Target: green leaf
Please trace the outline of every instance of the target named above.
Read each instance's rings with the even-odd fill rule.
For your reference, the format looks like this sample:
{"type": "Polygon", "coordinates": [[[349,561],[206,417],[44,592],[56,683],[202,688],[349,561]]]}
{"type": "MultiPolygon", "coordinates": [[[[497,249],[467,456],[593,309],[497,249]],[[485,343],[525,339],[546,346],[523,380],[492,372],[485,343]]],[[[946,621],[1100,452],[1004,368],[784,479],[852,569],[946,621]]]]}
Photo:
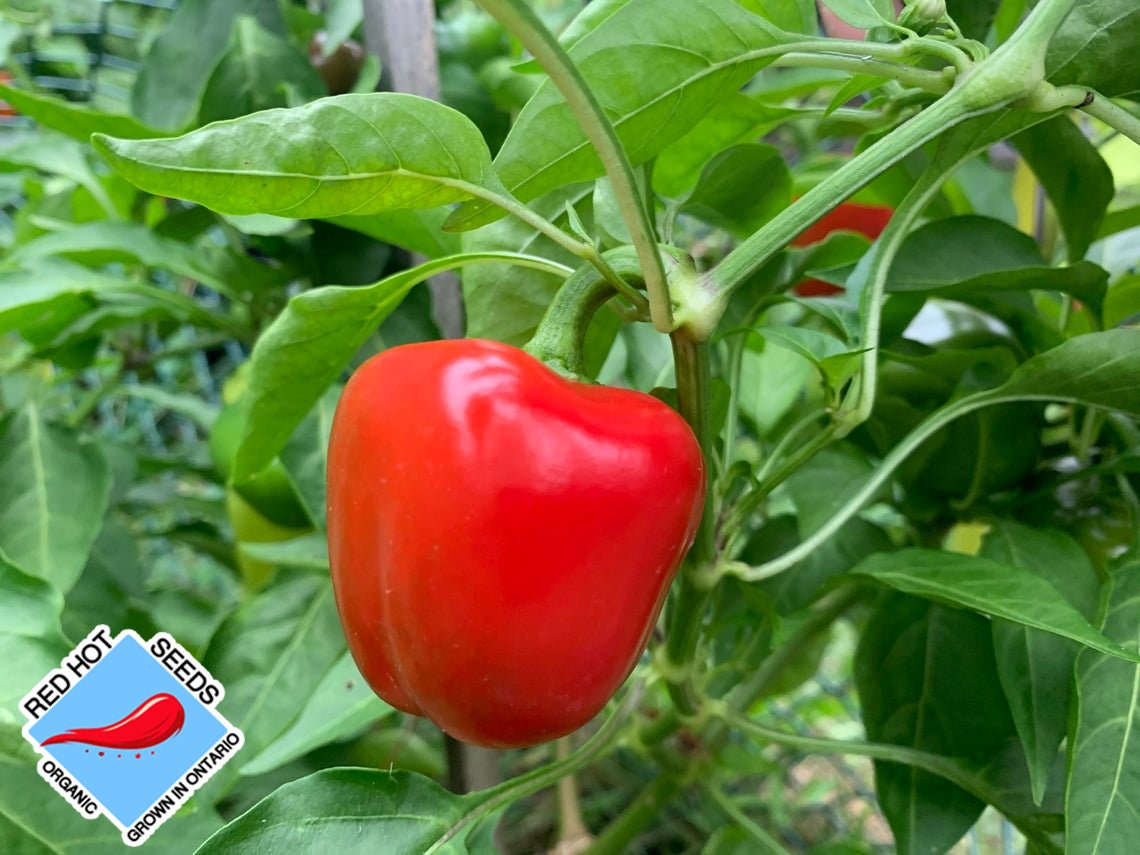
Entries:
{"type": "MultiPolygon", "coordinates": [[[[290,727],[322,680],[345,652],[345,641],[336,611],[330,579],[321,575],[296,576],[262,591],[225,621],[210,641],[203,664],[226,689],[219,708],[233,724],[243,729],[246,756],[255,757],[290,727]]],[[[207,785],[211,804],[230,788],[238,774],[237,764],[231,764],[218,772],[207,785]]]]}
{"type": "Polygon", "coordinates": [[[904,593],[976,611],[1070,639],[1097,651],[1132,662],[1140,662],[1140,653],[1123,648],[1103,635],[1043,577],[1024,569],[977,557],[935,550],[911,548],[892,553],[875,555],[853,568],[850,574],[866,576],[904,593]]]}
{"type": "Polygon", "coordinates": [[[1077,0],[1075,6],[1049,44],[1046,60],[1048,80],[1057,86],[1070,84],[1090,87],[1109,97],[1140,92],[1140,53],[1134,49],[1140,42],[1140,7],[1132,0],[1077,0]]]}
{"type": "MultiPolygon", "coordinates": [[[[993,620],[993,632],[999,674],[1027,760],[1034,801],[1041,805],[1066,729],[1073,669],[1079,646],[1057,636],[1003,620],[993,620]]],[[[1055,587],[1087,619],[1095,612],[1099,585],[1095,572],[1087,555],[1078,543],[1061,532],[1039,530],[1008,520],[999,520],[985,537],[979,556],[1039,575],[1055,587]]]]}
{"type": "MultiPolygon", "coordinates": [[[[608,249],[631,244],[632,239],[620,209],[618,198],[612,182],[605,175],[593,182],[592,209],[594,226],[592,235],[577,210],[570,206],[565,209],[570,228],[575,235],[586,242],[595,243],[608,249]]],[[[639,180],[637,184],[639,193],[645,193],[644,182],[639,180]]]]}
{"type": "Polygon", "coordinates": [[[842,442],[827,446],[807,463],[795,471],[788,479],[788,490],[796,507],[799,536],[804,539],[821,527],[834,513],[843,502],[843,491],[836,489],[838,484],[860,483],[874,468],[863,451],[850,443],[842,442]]]}
{"type": "Polygon", "coordinates": [[[1140,273],[1122,277],[1113,283],[1106,298],[1104,310],[1104,321],[1106,326],[1113,327],[1120,326],[1127,323],[1134,326],[1140,318],[1140,273]]]}
{"type": "Polygon", "coordinates": [[[145,191],[186,199],[226,214],[269,213],[284,217],[313,218],[368,214],[402,208],[432,208],[469,198],[474,190],[499,186],[482,135],[466,117],[442,104],[395,92],[329,97],[297,108],[272,110],[211,125],[181,137],[167,140],[129,141],[95,135],[95,145],[122,175],[145,191]]]}
{"type": "Polygon", "coordinates": [[[132,384],[121,387],[117,392],[122,395],[147,401],[154,405],[155,409],[178,413],[188,418],[204,430],[209,430],[217,416],[217,408],[202,399],[200,395],[185,392],[173,391],[168,387],[145,384],[132,384]]]}
{"type": "Polygon", "coordinates": [[[326,39],[321,51],[327,56],[332,54],[342,44],[351,37],[363,19],[363,0],[333,0],[329,3],[325,19],[326,39]]]}
{"type": "Polygon", "coordinates": [[[1114,329],[1075,337],[1021,364],[1003,386],[979,396],[980,400],[988,399],[1068,401],[1109,408],[1140,416],[1140,384],[1135,383],[1140,370],[1140,336],[1132,329],[1114,329]]]}
{"type": "Polygon", "coordinates": [[[847,353],[848,349],[845,343],[836,336],[816,329],[783,325],[766,325],[755,328],[754,332],[772,343],[793,351],[818,366],[831,357],[847,353]]]}
{"type": "Polygon", "coordinates": [[[92,170],[88,162],[88,147],[63,135],[42,133],[28,136],[13,135],[12,140],[5,143],[0,143],[0,172],[34,169],[47,174],[61,176],[70,180],[87,190],[103,209],[102,214],[115,217],[120,216],[99,179],[92,170]]]}
{"type": "Polygon", "coordinates": [[[132,93],[132,112],[147,124],[165,131],[176,132],[183,130],[194,121],[211,75],[228,48],[235,18],[242,15],[252,15],[270,32],[285,35],[286,29],[280,5],[259,0],[183,0],[153,43],[139,71],[132,93]]]}
{"type": "Polygon", "coordinates": [[[252,214],[250,215],[222,215],[222,219],[246,235],[266,236],[273,237],[285,235],[292,233],[297,234],[305,233],[307,228],[303,221],[266,214],[252,214]]]}
{"type": "Polygon", "coordinates": [[[442,224],[449,212],[446,208],[415,210],[404,209],[377,213],[366,216],[342,216],[329,219],[335,224],[420,254],[430,259],[458,253],[460,249],[459,235],[442,231],[442,224]]]}
{"type": "MultiPolygon", "coordinates": [[[[1066,805],[1066,852],[1070,855],[1106,855],[1133,851],[1140,832],[1140,666],[1085,650],[1076,659],[1076,715],[1070,738],[1070,761],[1066,805]]],[[[1140,562],[1133,561],[1114,568],[1105,587],[1102,628],[1106,636],[1134,651],[1140,643],[1140,562]]]]}
{"type": "Polygon", "coordinates": [[[1003,0],[994,18],[994,32],[999,43],[1006,41],[1017,28],[1023,20],[1028,8],[1029,0],[1003,0]]]}
{"type": "Polygon", "coordinates": [[[328,94],[326,87],[307,57],[290,41],[261,27],[256,19],[247,15],[239,15],[235,20],[228,48],[211,75],[202,97],[199,120],[203,124],[224,119],[236,118],[250,113],[312,100],[328,94]]]}
{"type": "Polygon", "coordinates": [[[66,593],[78,578],[102,526],[111,486],[111,476],[107,462],[99,446],[82,443],[73,432],[45,421],[39,410],[30,404],[0,421],[0,550],[21,569],[52,584],[60,593],[66,593]]]}
{"type": "Polygon", "coordinates": [[[895,20],[895,15],[891,0],[823,0],[824,5],[831,9],[843,22],[860,29],[867,30],[895,20]]]}
{"type": "Polygon", "coordinates": [[[1067,292],[1097,308],[1103,303],[1108,273],[1090,262],[1082,262],[1063,268],[1049,267],[1033,239],[1009,225],[989,218],[967,215],[928,223],[907,236],[888,273],[887,290],[895,293],[918,292],[951,297],[999,291],[1041,289],[1067,292]]]}
{"type": "MultiPolygon", "coordinates": [[[[280,458],[285,467],[310,518],[316,522],[319,528],[324,529],[327,506],[326,497],[326,457],[333,416],[341,389],[335,386],[328,389],[292,434],[280,453],[280,458]]],[[[327,549],[324,556],[327,564],[327,549]]]]}
{"type": "Polygon", "coordinates": [[[1075,262],[1084,257],[1091,243],[1097,237],[1107,209],[1115,194],[1112,172],[1095,147],[1068,116],[1059,116],[1017,135],[1011,140],[1036,175],[1058,215],[1066,240],[1069,262],[1075,262]]]}
{"type": "Polygon", "coordinates": [[[1107,213],[1097,234],[1097,239],[1108,237],[1129,229],[1140,227],[1140,204],[1112,211],[1107,213]]]}
{"type": "MultiPolygon", "coordinates": [[[[793,282],[806,278],[817,278],[827,281],[831,271],[835,271],[843,281],[835,284],[844,284],[850,272],[866,252],[871,242],[861,234],[841,230],[832,232],[823,240],[803,248],[792,248],[788,250],[789,268],[789,280],[793,282]]],[[[857,319],[848,307],[837,307],[834,300],[823,302],[809,297],[806,303],[803,299],[796,300],[816,311],[827,314],[828,319],[840,328],[849,331],[848,340],[853,341],[858,335],[857,319]],[[837,317],[836,312],[845,312],[837,317]]]]}
{"type": "Polygon", "coordinates": [[[287,274],[226,248],[210,246],[195,246],[158,234],[152,229],[139,224],[103,220],[89,223],[70,225],[67,229],[45,234],[18,247],[8,256],[12,262],[21,262],[33,259],[63,257],[89,266],[100,266],[115,263],[140,264],[150,268],[163,269],[195,280],[235,299],[241,294],[285,284],[287,274]]]}
{"type": "MultiPolygon", "coordinates": [[[[518,267],[508,262],[503,264],[483,265],[467,268],[462,277],[468,337],[487,338],[521,346],[532,336],[554,295],[566,277],[555,272],[518,267]]],[[[527,224],[511,217],[462,235],[462,247],[467,252],[507,251],[539,255],[575,269],[582,261],[527,224]]],[[[581,207],[588,216],[593,185],[583,184],[559,189],[531,203],[531,207],[539,214],[553,221],[564,219],[566,207],[581,207]]]]}
{"type": "Polygon", "coordinates": [[[815,36],[819,29],[819,17],[814,0],[738,0],[743,7],[764,18],[784,31],[815,36]]]}
{"type": "Polygon", "coordinates": [[[15,268],[0,271],[0,333],[15,330],[39,349],[60,344],[59,338],[91,336],[120,322],[143,318],[174,319],[216,329],[224,329],[232,335],[242,335],[246,331],[226,315],[211,311],[192,298],[175,291],[132,281],[125,276],[108,276],[72,262],[52,257],[31,257],[15,268]]]}
{"type": "MultiPolygon", "coordinates": [[[[846,522],[833,537],[829,538],[800,563],[784,572],[755,584],[771,595],[779,615],[792,615],[808,606],[828,590],[828,582],[844,574],[855,564],[874,553],[891,550],[893,546],[883,529],[861,518],[856,518],[846,522]]],[[[771,522],[756,533],[741,557],[749,563],[758,565],[775,557],[798,542],[798,537],[782,543],[772,543],[770,530],[771,522]],[[754,544],[764,551],[751,551],[754,544]]],[[[810,495],[802,484],[794,484],[792,480],[822,458],[824,453],[839,446],[829,446],[788,480],[789,491],[810,495]]],[[[803,524],[806,503],[796,495],[798,521],[803,524]]],[[[820,473],[822,467],[817,467],[812,480],[820,473]]]]}
{"type": "MultiPolygon", "coordinates": [[[[145,585],[148,573],[143,567],[138,538],[113,515],[108,515],[81,575],[65,598],[61,624],[66,637],[83,639],[97,624],[106,623],[112,627],[132,625],[131,615],[148,606],[150,594],[145,585]]],[[[116,504],[112,489],[112,505],[116,504]]]]}
{"type": "MultiPolygon", "coordinates": [[[[631,0],[592,0],[584,5],[558,36],[559,44],[568,51],[597,27],[627,4],[631,0]]],[[[542,73],[542,68],[535,60],[531,59],[513,65],[517,71],[525,73],[542,73]]]]}
{"type": "Polygon", "coordinates": [[[689,132],[665,148],[655,160],[652,177],[653,186],[657,193],[667,197],[680,197],[695,184],[704,165],[718,153],[733,144],[746,142],[759,136],[767,129],[788,117],[800,114],[795,109],[763,104],[758,98],[734,91],[716,102],[689,132]]]}
{"type": "Polygon", "coordinates": [[[287,540],[272,542],[259,542],[239,541],[239,547],[242,553],[252,558],[281,566],[328,573],[329,565],[327,538],[324,532],[314,532],[287,540]]]}
{"type": "Polygon", "coordinates": [[[399,273],[368,287],[323,287],[295,296],[259,339],[252,352],[249,388],[250,412],[239,448],[235,453],[233,479],[240,482],[265,468],[284,446],[294,430],[325,391],[336,380],[368,338],[413,287],[436,273],[469,264],[503,262],[528,263],[550,268],[545,261],[508,253],[478,253],[442,258],[399,273]]]}
{"type": "Polygon", "coordinates": [[[704,167],[697,183],[681,204],[680,211],[730,232],[738,237],[747,237],[791,203],[792,178],[778,148],[766,144],[748,143],[727,148],[712,158],[704,167]]]}
{"type": "Polygon", "coordinates": [[[21,718],[17,702],[70,652],[71,647],[61,630],[60,618],[63,607],[63,599],[59,591],[46,581],[23,572],[0,552],[0,646],[4,651],[5,678],[0,683],[0,707],[21,718]]]}
{"type": "Polygon", "coordinates": [[[807,359],[816,367],[826,391],[830,395],[843,386],[856,372],[861,361],[862,351],[850,350],[840,339],[829,333],[811,328],[780,325],[768,325],[755,328],[754,332],[777,346],[785,348],[807,359]]]}
{"type": "MultiPolygon", "coordinates": [[[[879,600],[863,632],[855,658],[855,682],[863,707],[863,718],[869,740],[899,745],[980,763],[990,760],[1013,732],[998,677],[989,624],[982,616],[934,605],[914,598],[891,594],[879,600]]],[[[984,808],[984,802],[949,781],[913,767],[878,761],[874,762],[877,797],[895,836],[897,852],[907,855],[946,851],[972,826],[984,808]]]]}
{"type": "Polygon", "coordinates": [[[481,132],[492,152],[500,147],[510,128],[510,114],[497,106],[492,93],[472,68],[463,62],[444,62],[440,68],[440,101],[461,112],[474,122],[481,132]]]}
{"type": "Polygon", "coordinates": [[[369,851],[393,853],[466,853],[462,838],[443,843],[468,810],[473,797],[457,797],[430,780],[417,774],[356,769],[328,769],[284,785],[212,837],[198,851],[199,855],[274,852],[332,852],[369,851]]]}
{"type": "Polygon", "coordinates": [[[244,776],[259,775],[282,766],[324,745],[351,737],[394,711],[374,694],[357,669],[349,652],[345,653],[327,673],[310,697],[293,725],[259,754],[251,758],[239,768],[244,776]]]}
{"type": "Polygon", "coordinates": [[[14,107],[19,113],[35,120],[39,126],[58,131],[76,140],[86,143],[95,132],[126,139],[137,139],[163,136],[162,132],[141,123],[131,116],[107,113],[54,96],[30,92],[0,82],[0,97],[14,107]]]}
{"type": "Polygon", "coordinates": [[[882,86],[889,79],[877,76],[856,74],[842,86],[838,90],[829,102],[824,113],[824,117],[830,116],[834,111],[845,105],[857,96],[882,86]]]}
{"type": "Polygon", "coordinates": [[[763,436],[772,432],[793,407],[801,400],[805,386],[815,374],[811,363],[790,350],[783,347],[766,344],[762,350],[746,347],[743,354],[741,367],[740,398],[741,412],[755,424],[763,436]]]}
{"type": "Polygon", "coordinates": [[[75,264],[45,259],[16,268],[0,270],[0,332],[19,331],[27,337],[39,340],[48,338],[92,308],[94,301],[90,295],[116,291],[126,287],[126,283],[75,264]],[[42,335],[35,335],[36,330],[48,330],[42,335]]]}
{"type": "MultiPolygon", "coordinates": [[[[677,0],[631,0],[575,44],[569,53],[614,126],[633,165],[645,162],[688,131],[717,101],[733,93],[773,58],[764,52],[777,43],[770,24],[730,0],[706,0],[698,4],[677,0]]],[[[601,163],[555,85],[547,80],[522,110],[494,162],[506,187],[525,202],[564,185],[601,176],[601,163]]],[[[497,220],[503,213],[481,202],[462,205],[447,222],[450,228],[465,230],[497,220]]]]}
{"type": "Polygon", "coordinates": [[[1002,4],[1002,0],[947,0],[946,4],[947,12],[951,18],[959,27],[966,37],[984,42],[999,8],[1002,4]]]}

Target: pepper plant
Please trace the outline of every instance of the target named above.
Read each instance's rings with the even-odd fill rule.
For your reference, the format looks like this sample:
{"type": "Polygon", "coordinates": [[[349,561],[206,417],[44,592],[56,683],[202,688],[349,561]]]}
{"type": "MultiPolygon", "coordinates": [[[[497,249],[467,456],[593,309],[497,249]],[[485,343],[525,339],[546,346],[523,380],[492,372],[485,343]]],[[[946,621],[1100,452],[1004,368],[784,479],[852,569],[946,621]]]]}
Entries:
{"type": "MultiPolygon", "coordinates": [[[[26,241],[7,264],[3,325],[23,337],[12,364],[83,365],[129,322],[199,325],[253,345],[240,379],[239,436],[224,461],[226,487],[243,496],[273,466],[308,524],[245,544],[243,554],[264,563],[227,592],[233,610],[197,639],[228,693],[221,709],[246,732],[246,752],[203,790],[186,825],[203,850],[457,852],[528,846],[513,830],[531,800],[559,784],[563,843],[577,835],[591,853],[635,850],[669,806],[703,805],[686,827],[703,851],[783,851],[771,818],[747,793],[771,747],[872,758],[876,795],[900,852],[947,851],[991,805],[1019,830],[1032,853],[1131,851],[1140,799],[1140,564],[1135,553],[1140,402],[1139,176],[1140,14],[1132,0],[921,0],[826,0],[865,40],[822,38],[813,0],[597,0],[561,21],[520,0],[478,0],[493,46],[465,67],[490,107],[477,115],[407,94],[363,92],[310,100],[317,85],[270,22],[232,9],[217,41],[225,57],[187,98],[148,101],[142,76],[134,119],[89,111],[4,85],[14,108],[91,144],[113,174],[76,146],[70,179],[142,246],[100,231],[93,250],[61,230],[26,241]],[[703,497],[696,531],[661,510],[685,478],[631,491],[634,508],[612,501],[627,474],[616,450],[608,471],[563,436],[533,472],[546,497],[575,496],[564,517],[478,486],[518,472],[545,427],[531,412],[496,445],[441,404],[414,411],[398,390],[424,385],[382,379],[338,413],[330,471],[324,453],[340,382],[369,353],[411,375],[453,343],[404,345],[381,327],[408,313],[432,276],[460,273],[468,337],[522,348],[473,345],[586,390],[594,383],[655,394],[684,418],[700,452],[703,497]],[[342,613],[357,665],[385,698],[469,738],[512,747],[574,728],[584,649],[624,685],[582,733],[511,756],[507,781],[454,795],[422,773],[346,763],[336,749],[393,712],[365,690],[345,647],[328,577],[328,532],[342,613]],[[855,627],[854,674],[864,741],[807,734],[776,719],[771,702],[809,679],[841,626],[855,627]],[[290,241],[300,225],[361,235],[427,258],[373,282],[336,282],[290,241]],[[629,561],[666,574],[685,555],[655,625],[662,592],[619,573],[561,573],[548,614],[524,609],[564,553],[544,555],[544,539],[511,531],[537,523],[556,549],[600,554],[615,530],[641,532],[629,561]],[[522,597],[518,612],[464,601],[467,578],[427,585],[417,574],[434,549],[483,567],[519,538],[530,550],[529,574],[512,570],[504,601],[522,597]],[[222,97],[259,54],[306,82],[237,105],[222,97]],[[498,449],[476,457],[441,444],[438,459],[479,461],[481,472],[425,468],[445,481],[384,495],[388,474],[433,462],[432,442],[498,449]],[[178,270],[223,296],[212,308],[176,291],[113,279],[127,264],[178,270]],[[579,816],[616,757],[646,768],[643,791],[579,816]],[[546,657],[521,695],[493,681],[521,670],[523,616],[546,657]],[[369,560],[397,539],[414,572],[382,577],[402,589],[380,591],[369,560]],[[567,710],[564,728],[508,729],[524,705],[567,710]],[[61,253],[48,295],[29,287],[35,254],[61,253]],[[432,646],[414,646],[389,602],[414,612],[432,646]],[[894,212],[872,229],[847,227],[862,205],[894,212]],[[592,633],[616,623],[640,644],[598,645],[592,633]],[[220,228],[228,243],[196,259],[206,227],[220,228]],[[432,517],[433,489],[451,496],[448,514],[432,517]],[[484,654],[483,670],[456,652],[467,642],[484,654]],[[263,630],[279,640],[250,647],[263,630]]],[[[72,411],[69,429],[46,423],[34,396],[6,417],[0,467],[36,484],[22,450],[71,463],[89,489],[72,499],[62,564],[25,539],[0,533],[8,583],[39,617],[20,637],[52,637],[114,501],[107,451],[77,437],[91,409],[72,411]]],[[[634,437],[618,402],[604,420],[576,412],[597,434],[634,437]]],[[[498,392],[479,404],[508,423],[519,402],[498,392]]],[[[68,503],[44,487],[42,505],[59,515],[68,503]]],[[[6,162],[44,169],[28,150],[6,162]]]]}

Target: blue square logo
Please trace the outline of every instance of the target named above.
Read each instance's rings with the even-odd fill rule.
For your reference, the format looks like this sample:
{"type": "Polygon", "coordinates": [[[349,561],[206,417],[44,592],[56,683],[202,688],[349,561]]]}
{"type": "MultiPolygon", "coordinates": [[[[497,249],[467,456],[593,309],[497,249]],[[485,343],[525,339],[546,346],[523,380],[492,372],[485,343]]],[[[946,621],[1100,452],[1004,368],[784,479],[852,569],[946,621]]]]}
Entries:
{"type": "Polygon", "coordinates": [[[39,774],[83,816],[92,820],[104,814],[121,830],[126,844],[139,846],[243,745],[243,734],[215,710],[225,691],[219,683],[167,633],[158,633],[146,642],[129,629],[112,638],[107,625],[97,627],[20,702],[28,722],[22,732],[42,756],[38,766],[39,774]]]}

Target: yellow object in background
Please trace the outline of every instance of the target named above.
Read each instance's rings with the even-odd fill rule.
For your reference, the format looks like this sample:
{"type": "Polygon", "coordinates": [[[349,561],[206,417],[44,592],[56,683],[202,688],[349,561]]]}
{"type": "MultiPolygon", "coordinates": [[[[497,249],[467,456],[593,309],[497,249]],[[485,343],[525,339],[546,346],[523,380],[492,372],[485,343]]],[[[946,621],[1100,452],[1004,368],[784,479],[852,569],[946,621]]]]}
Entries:
{"type": "Polygon", "coordinates": [[[983,539],[992,527],[989,523],[981,522],[961,522],[954,525],[947,534],[944,543],[944,548],[949,551],[967,555],[977,555],[980,550],[983,539]]]}
{"type": "Polygon", "coordinates": [[[1016,164],[1013,183],[1013,200],[1017,213],[1017,229],[1039,240],[1039,213],[1042,202],[1040,198],[1040,188],[1035,175],[1024,160],[1019,158],[1016,164]]]}

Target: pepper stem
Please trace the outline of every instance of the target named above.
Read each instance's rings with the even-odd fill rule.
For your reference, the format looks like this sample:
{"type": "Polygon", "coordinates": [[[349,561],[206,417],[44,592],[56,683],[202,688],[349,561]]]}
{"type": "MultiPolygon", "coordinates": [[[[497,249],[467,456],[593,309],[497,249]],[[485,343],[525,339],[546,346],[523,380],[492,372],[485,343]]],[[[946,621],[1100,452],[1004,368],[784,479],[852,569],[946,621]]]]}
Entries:
{"type": "MultiPolygon", "coordinates": [[[[584,340],[591,321],[596,311],[617,293],[610,281],[591,263],[579,268],[567,278],[554,297],[531,340],[525,345],[524,350],[559,373],[580,380],[584,372],[584,340]]],[[[642,282],[642,274],[636,253],[628,246],[602,254],[607,267],[625,281],[642,282]]]]}

